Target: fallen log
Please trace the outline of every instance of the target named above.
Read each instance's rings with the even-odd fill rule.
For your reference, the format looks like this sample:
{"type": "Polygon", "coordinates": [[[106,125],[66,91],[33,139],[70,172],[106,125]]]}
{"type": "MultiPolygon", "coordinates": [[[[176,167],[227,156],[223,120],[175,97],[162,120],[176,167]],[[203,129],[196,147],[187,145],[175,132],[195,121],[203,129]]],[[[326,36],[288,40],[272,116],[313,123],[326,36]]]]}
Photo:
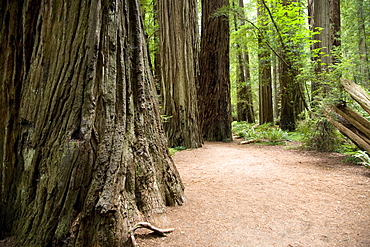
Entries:
{"type": "Polygon", "coordinates": [[[370,123],[368,120],[358,113],[354,111],[348,107],[342,104],[343,105],[338,105],[333,107],[334,111],[341,116],[360,131],[366,136],[370,137],[370,123]]]}
{"type": "MultiPolygon", "coordinates": [[[[331,107],[332,111],[327,111],[327,118],[341,133],[347,137],[361,149],[366,151],[370,154],[370,121],[368,120],[360,114],[351,109],[347,107],[345,103],[342,103],[331,107]],[[335,116],[332,115],[334,111],[335,116]]],[[[342,82],[344,90],[367,112],[370,114],[370,96],[365,90],[355,83],[349,80],[345,79],[342,82]]]]}
{"type": "Polygon", "coordinates": [[[352,129],[352,130],[341,123],[335,120],[329,116],[327,116],[327,117],[331,124],[333,124],[343,135],[347,137],[361,149],[367,151],[369,154],[370,152],[370,143],[368,143],[369,139],[366,138],[368,141],[365,140],[364,137],[357,132],[352,129]]]}
{"type": "Polygon", "coordinates": [[[243,144],[248,144],[256,142],[255,141],[253,138],[252,140],[248,140],[242,141],[237,144],[241,144],[239,145],[243,144]]]}
{"type": "Polygon", "coordinates": [[[368,113],[370,114],[370,96],[363,88],[352,81],[347,79],[343,79],[342,82],[343,87],[355,101],[359,103],[362,108],[368,113]]]}

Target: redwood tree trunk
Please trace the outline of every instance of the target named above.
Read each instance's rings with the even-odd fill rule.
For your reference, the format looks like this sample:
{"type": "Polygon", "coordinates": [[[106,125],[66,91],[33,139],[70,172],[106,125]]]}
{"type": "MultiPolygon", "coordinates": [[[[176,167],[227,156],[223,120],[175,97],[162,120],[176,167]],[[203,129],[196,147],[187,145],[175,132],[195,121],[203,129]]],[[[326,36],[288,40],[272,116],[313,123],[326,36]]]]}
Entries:
{"type": "MultiPolygon", "coordinates": [[[[258,46],[259,50],[258,53],[259,87],[259,124],[269,123],[273,123],[273,113],[272,90],[272,85],[271,62],[271,53],[265,42],[266,37],[263,37],[262,33],[260,33],[258,39],[258,46]]],[[[257,13],[257,16],[261,31],[262,29],[265,33],[266,25],[266,10],[261,1],[259,1],[257,13]]]]}
{"type": "Polygon", "coordinates": [[[364,4],[364,0],[357,0],[356,2],[357,16],[357,21],[358,25],[357,26],[358,32],[357,37],[358,35],[358,49],[360,57],[359,72],[358,80],[361,84],[366,85],[370,85],[370,75],[369,56],[367,39],[368,35],[367,36],[368,31],[366,29],[366,13],[364,4]]]}
{"type": "Polygon", "coordinates": [[[14,233],[20,246],[120,246],[128,238],[130,226],[143,219],[152,221],[165,212],[165,205],[181,205],[184,198],[183,187],[176,169],[169,155],[161,126],[154,86],[149,69],[139,4],[139,0],[127,1],[65,1],[59,0],[48,2],[28,0],[1,2],[1,47],[0,144],[0,209],[1,238],[14,233]]]}
{"type": "MultiPolygon", "coordinates": [[[[253,98],[251,82],[248,47],[243,44],[237,44],[237,48],[239,49],[238,54],[238,70],[237,101],[237,121],[246,121],[249,123],[254,123],[255,121],[253,102],[253,98]]],[[[243,0],[239,0],[239,7],[244,8],[243,0]]],[[[235,30],[238,30],[238,23],[235,16],[235,30]]],[[[245,20],[241,20],[240,23],[241,26],[245,24],[245,20]]]]}
{"type": "Polygon", "coordinates": [[[231,113],[230,86],[229,67],[229,24],[227,15],[215,14],[221,7],[228,6],[229,0],[204,0],[202,3],[202,32],[201,43],[200,66],[199,90],[198,91],[199,99],[200,119],[202,128],[202,132],[205,140],[214,141],[232,141],[231,124],[231,113]]]}
{"type": "MultiPolygon", "coordinates": [[[[317,31],[317,28],[321,29],[320,33],[315,35],[314,38],[316,40],[320,40],[320,42],[317,42],[312,45],[312,49],[320,49],[320,52],[314,57],[314,61],[318,63],[315,68],[315,73],[320,73],[326,71],[328,67],[332,62],[332,57],[329,55],[332,48],[331,38],[330,15],[330,0],[309,0],[309,6],[308,13],[311,18],[309,19],[309,23],[311,27],[314,31],[317,31]]],[[[329,90],[324,84],[313,81],[311,87],[312,95],[317,96],[320,90],[326,91],[329,90]]],[[[322,80],[318,78],[318,82],[322,80]]]]}
{"type": "Polygon", "coordinates": [[[159,38],[159,61],[161,92],[161,100],[162,111],[166,118],[164,126],[170,148],[171,147],[183,146],[189,148],[201,147],[202,141],[199,125],[197,93],[196,88],[196,79],[198,68],[198,57],[199,43],[198,39],[197,4],[196,0],[179,1],[167,0],[162,0],[158,2],[159,38]]]}

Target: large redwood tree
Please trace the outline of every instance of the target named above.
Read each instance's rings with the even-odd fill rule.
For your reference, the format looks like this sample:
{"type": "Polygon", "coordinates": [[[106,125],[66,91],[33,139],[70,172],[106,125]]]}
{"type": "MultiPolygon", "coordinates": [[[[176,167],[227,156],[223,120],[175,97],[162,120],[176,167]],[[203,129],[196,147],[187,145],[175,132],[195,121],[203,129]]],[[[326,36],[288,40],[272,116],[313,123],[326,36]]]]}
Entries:
{"type": "Polygon", "coordinates": [[[210,141],[232,141],[231,124],[231,111],[230,88],[229,63],[229,23],[227,15],[222,14],[222,8],[229,5],[229,0],[202,0],[202,26],[201,39],[200,66],[200,76],[198,81],[199,85],[198,90],[199,100],[200,118],[201,126],[204,139],[210,141]]]}
{"type": "Polygon", "coordinates": [[[164,121],[164,127],[170,148],[171,147],[183,146],[189,148],[194,148],[202,146],[202,140],[201,131],[199,127],[199,120],[196,82],[198,71],[198,61],[199,45],[197,0],[178,1],[168,0],[159,0],[158,5],[159,39],[159,71],[158,76],[161,87],[161,100],[162,112],[166,117],[166,121],[164,121]]]}
{"type": "Polygon", "coordinates": [[[35,1],[31,0],[9,1],[0,2],[0,52],[1,56],[0,67],[0,215],[0,239],[13,234],[20,246],[121,246],[128,238],[130,228],[138,221],[160,219],[165,211],[165,206],[182,204],[184,199],[183,188],[179,175],[168,153],[160,119],[152,78],[149,70],[139,0],[75,1],[35,1]]]}

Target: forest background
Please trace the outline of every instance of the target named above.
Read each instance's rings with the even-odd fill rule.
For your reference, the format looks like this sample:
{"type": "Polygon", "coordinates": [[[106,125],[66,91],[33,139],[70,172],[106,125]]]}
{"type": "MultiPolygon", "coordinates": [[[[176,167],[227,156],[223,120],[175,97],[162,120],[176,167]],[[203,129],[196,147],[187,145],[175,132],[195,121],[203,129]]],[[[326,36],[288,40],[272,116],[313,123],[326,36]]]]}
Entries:
{"type": "MultiPolygon", "coordinates": [[[[326,115],[329,107],[345,102],[368,118],[368,114],[357,105],[342,88],[341,79],[346,78],[368,89],[370,72],[368,55],[369,31],[369,3],[365,1],[238,1],[223,2],[225,6],[214,10],[210,18],[228,18],[229,28],[230,70],[225,72],[230,74],[232,119],[241,123],[234,123],[236,134],[247,139],[256,139],[251,132],[255,123],[271,125],[277,124],[282,131],[299,131],[307,147],[323,151],[343,150],[343,143],[347,143],[328,122],[326,115]]],[[[181,68],[181,61],[161,58],[166,40],[171,40],[171,35],[178,36],[175,24],[167,36],[161,35],[162,26],[170,26],[160,17],[165,10],[171,16],[167,20],[172,24],[176,23],[175,4],[163,10],[165,3],[143,0],[142,2],[151,60],[153,71],[159,81],[158,90],[162,100],[162,114],[168,139],[171,147],[197,147],[181,140],[189,138],[179,136],[182,131],[180,127],[176,127],[176,122],[181,122],[178,112],[170,107],[176,105],[177,98],[170,84],[181,84],[181,77],[161,76],[171,74],[171,68],[165,63],[178,64],[177,68],[181,68]],[[172,103],[165,102],[169,97],[174,99],[172,103]]],[[[207,108],[217,109],[217,105],[204,101],[204,97],[218,98],[204,88],[204,77],[210,77],[213,71],[205,71],[207,66],[199,66],[197,62],[192,64],[195,68],[194,83],[198,90],[199,109],[208,104],[207,108]]],[[[202,44],[203,37],[204,21],[201,17],[202,7],[210,5],[204,0],[202,4],[193,5],[198,14],[187,18],[198,18],[195,22],[199,31],[195,36],[202,44]]],[[[195,60],[202,64],[204,58],[203,53],[209,49],[204,46],[198,47],[196,43],[193,52],[200,55],[195,60]]],[[[220,138],[206,134],[206,130],[201,130],[206,140],[229,140],[230,136],[220,138]]],[[[199,113],[200,122],[210,118],[201,109],[199,113]]],[[[218,110],[221,116],[224,111],[224,119],[228,118],[229,111],[218,110]]],[[[281,136],[288,133],[274,131],[273,134],[281,136]]],[[[347,145],[347,152],[354,151],[347,145]]],[[[173,40],[173,44],[182,43],[177,40],[173,40]]],[[[188,25],[177,26],[182,29],[188,25]]],[[[210,126],[209,122],[201,125],[210,126]]],[[[213,35],[217,39],[221,35],[213,35]]],[[[178,48],[174,47],[173,52],[178,48]]]]}

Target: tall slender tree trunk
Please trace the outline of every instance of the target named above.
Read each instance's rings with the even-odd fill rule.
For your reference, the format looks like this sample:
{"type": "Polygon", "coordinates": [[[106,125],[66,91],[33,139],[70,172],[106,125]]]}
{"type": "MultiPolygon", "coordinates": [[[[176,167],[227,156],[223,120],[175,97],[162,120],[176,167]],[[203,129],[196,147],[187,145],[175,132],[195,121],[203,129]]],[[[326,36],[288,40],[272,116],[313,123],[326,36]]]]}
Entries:
{"type": "MultiPolygon", "coordinates": [[[[239,72],[237,90],[237,121],[246,121],[249,123],[254,123],[255,121],[253,102],[253,98],[251,82],[248,47],[243,44],[237,44],[238,50],[238,68],[239,72]]],[[[244,8],[243,0],[239,0],[239,7],[244,8]]],[[[235,30],[238,30],[238,23],[235,18],[235,30]]],[[[245,24],[245,20],[241,20],[240,23],[241,26],[245,24]]]]}
{"type": "MultiPolygon", "coordinates": [[[[303,108],[302,103],[303,99],[302,98],[302,90],[296,79],[297,74],[294,68],[290,67],[285,63],[280,61],[279,66],[279,79],[281,91],[281,108],[280,123],[279,125],[281,129],[290,131],[294,131],[296,127],[296,123],[298,114],[302,112],[303,108]]],[[[282,57],[287,60],[290,60],[283,53],[282,57]]]]}
{"type": "Polygon", "coordinates": [[[205,140],[214,141],[232,141],[231,122],[232,120],[231,115],[230,84],[229,71],[229,26],[228,17],[225,15],[215,14],[221,7],[228,6],[229,0],[204,0],[202,3],[202,29],[201,42],[200,65],[200,75],[198,83],[199,90],[198,90],[200,117],[202,132],[205,140]]]}
{"type": "MultiPolygon", "coordinates": [[[[266,37],[264,35],[260,34],[258,38],[258,46],[259,50],[258,53],[259,75],[259,124],[269,123],[273,123],[273,114],[272,91],[272,86],[271,63],[271,53],[265,42],[266,37]]],[[[266,12],[264,7],[262,1],[259,1],[259,5],[257,11],[257,16],[260,27],[260,30],[264,31],[267,27],[266,26],[266,12]]]]}
{"type": "Polygon", "coordinates": [[[363,5],[364,0],[357,0],[356,2],[357,11],[358,33],[358,48],[361,62],[359,67],[360,73],[359,72],[360,75],[359,82],[364,85],[370,85],[370,71],[369,58],[368,45],[366,41],[367,34],[366,27],[366,16],[364,13],[364,3],[363,5]]]}
{"type": "MultiPolygon", "coordinates": [[[[328,67],[332,62],[332,57],[329,55],[332,48],[331,38],[330,15],[330,0],[309,0],[309,7],[308,12],[310,17],[309,22],[312,29],[316,31],[319,29],[321,33],[314,35],[314,40],[318,40],[321,42],[317,42],[312,45],[312,49],[315,50],[319,49],[321,51],[314,58],[316,65],[315,69],[316,73],[320,73],[326,71],[328,67]]],[[[312,95],[314,96],[318,94],[320,89],[324,91],[330,90],[322,83],[320,77],[317,80],[312,82],[311,87],[312,95]]]]}
{"type": "Polygon", "coordinates": [[[184,199],[183,188],[179,175],[169,155],[161,125],[153,81],[149,69],[139,1],[65,1],[59,0],[46,2],[28,0],[2,2],[0,6],[1,26],[0,36],[1,40],[0,53],[2,58],[0,70],[1,77],[0,116],[0,238],[15,234],[19,246],[120,246],[129,236],[129,230],[136,222],[144,219],[152,221],[165,212],[165,205],[181,205],[184,199]]]}
{"type": "Polygon", "coordinates": [[[278,80],[279,80],[278,65],[279,64],[278,61],[277,56],[274,55],[273,57],[272,66],[273,80],[272,78],[273,96],[273,116],[275,120],[277,117],[278,119],[280,107],[279,109],[281,95],[278,80]]]}
{"type": "Polygon", "coordinates": [[[198,56],[199,44],[198,39],[197,4],[196,0],[181,1],[163,0],[158,2],[159,10],[158,14],[159,20],[159,45],[160,79],[163,115],[167,116],[164,126],[168,141],[170,147],[184,146],[190,148],[200,147],[202,143],[202,139],[199,125],[198,106],[196,84],[196,80],[198,69],[198,56]]]}

